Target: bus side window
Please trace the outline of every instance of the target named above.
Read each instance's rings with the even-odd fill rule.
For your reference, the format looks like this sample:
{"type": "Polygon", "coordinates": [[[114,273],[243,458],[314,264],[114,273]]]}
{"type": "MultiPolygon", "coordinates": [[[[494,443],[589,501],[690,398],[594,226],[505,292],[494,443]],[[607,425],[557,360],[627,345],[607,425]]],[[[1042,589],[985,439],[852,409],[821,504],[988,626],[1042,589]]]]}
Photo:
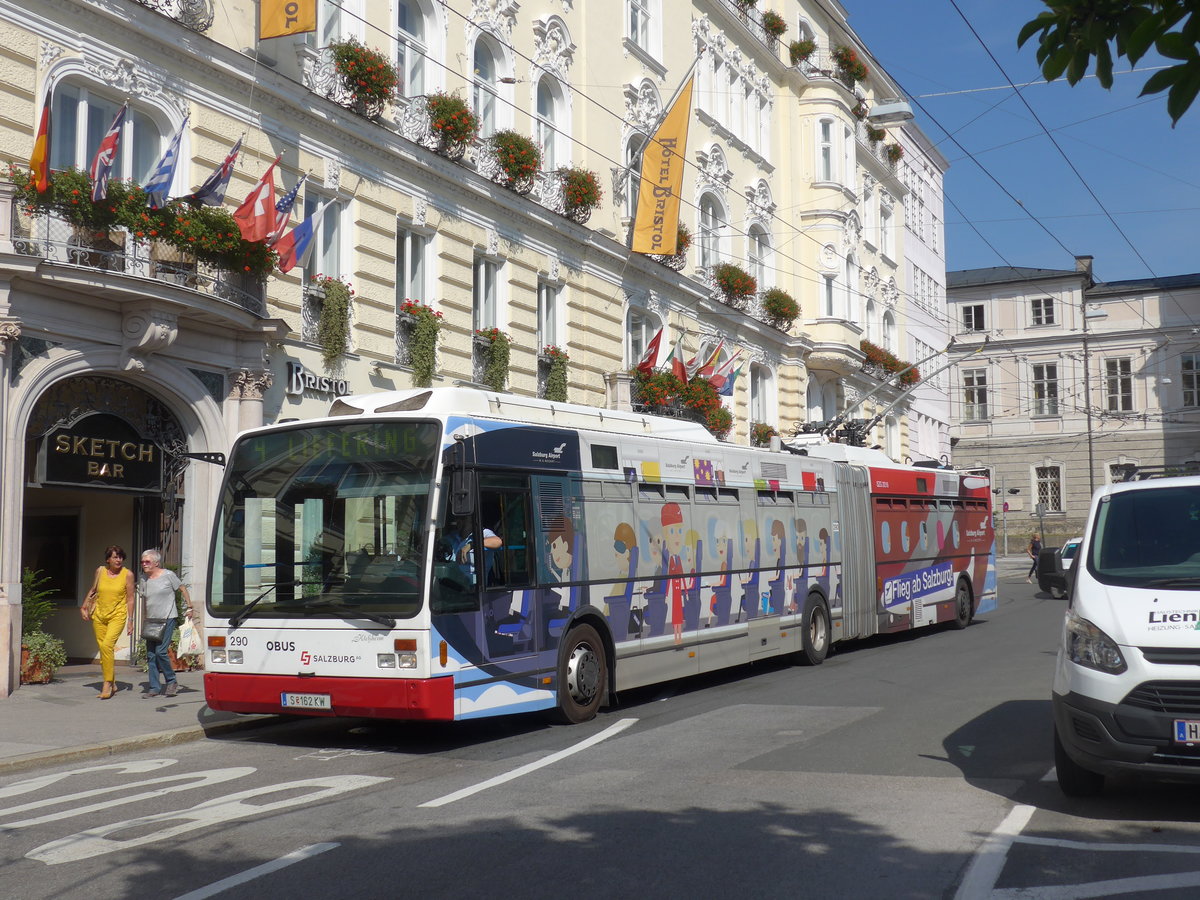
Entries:
{"type": "Polygon", "coordinates": [[[526,479],[509,477],[483,478],[480,491],[480,520],[483,528],[492,532],[502,540],[501,547],[485,551],[485,586],[491,589],[528,587],[533,584],[533,557],[530,551],[532,528],[530,493],[526,479]]]}

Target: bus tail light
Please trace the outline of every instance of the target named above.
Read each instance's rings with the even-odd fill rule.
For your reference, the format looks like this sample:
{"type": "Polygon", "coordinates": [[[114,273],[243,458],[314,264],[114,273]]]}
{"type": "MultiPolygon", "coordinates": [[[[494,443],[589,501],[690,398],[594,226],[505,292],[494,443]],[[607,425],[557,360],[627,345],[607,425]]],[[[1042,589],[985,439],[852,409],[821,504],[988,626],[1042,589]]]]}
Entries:
{"type": "Polygon", "coordinates": [[[207,637],[207,645],[211,648],[224,648],[226,645],[226,637],[223,635],[211,635],[207,637]]]}

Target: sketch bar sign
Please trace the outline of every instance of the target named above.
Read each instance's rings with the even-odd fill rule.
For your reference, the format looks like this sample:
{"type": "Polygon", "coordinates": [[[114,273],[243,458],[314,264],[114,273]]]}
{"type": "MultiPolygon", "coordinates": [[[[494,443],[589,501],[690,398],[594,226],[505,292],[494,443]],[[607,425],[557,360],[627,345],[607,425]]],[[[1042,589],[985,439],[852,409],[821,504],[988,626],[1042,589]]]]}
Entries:
{"type": "Polygon", "coordinates": [[[40,457],[41,483],[157,492],[162,488],[162,449],[157,443],[139,435],[131,425],[116,415],[98,413],[83,417],[72,424],[53,429],[44,438],[40,457]]]}

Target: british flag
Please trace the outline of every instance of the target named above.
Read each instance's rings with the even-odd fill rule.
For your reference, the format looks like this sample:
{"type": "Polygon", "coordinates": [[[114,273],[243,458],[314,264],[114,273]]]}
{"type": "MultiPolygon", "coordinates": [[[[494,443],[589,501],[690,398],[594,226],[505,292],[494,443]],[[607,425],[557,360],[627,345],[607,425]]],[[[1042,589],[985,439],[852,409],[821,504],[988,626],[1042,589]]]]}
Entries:
{"type": "Polygon", "coordinates": [[[107,186],[118,150],[120,136],[128,104],[124,103],[117,113],[110,127],[102,139],[92,162],[89,173],[92,181],[92,191],[91,198],[93,202],[100,202],[106,198],[107,186]]]}
{"type": "Polygon", "coordinates": [[[218,167],[190,197],[192,201],[206,205],[219,206],[223,204],[225,195],[242,143],[242,138],[239,138],[225,159],[218,167]]]}

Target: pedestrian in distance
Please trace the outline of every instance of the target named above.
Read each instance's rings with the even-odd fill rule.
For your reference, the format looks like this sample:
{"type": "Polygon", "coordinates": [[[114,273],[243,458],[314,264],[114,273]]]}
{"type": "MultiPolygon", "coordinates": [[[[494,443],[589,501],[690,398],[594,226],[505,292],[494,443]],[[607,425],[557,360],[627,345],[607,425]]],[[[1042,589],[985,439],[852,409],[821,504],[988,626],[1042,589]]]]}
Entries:
{"type": "Polygon", "coordinates": [[[146,635],[148,682],[147,690],[142,694],[143,698],[162,696],[173,697],[178,693],[178,683],[168,654],[175,628],[178,611],[176,604],[176,590],[181,592],[186,604],[186,615],[190,618],[193,613],[192,602],[187,588],[175,573],[161,567],[161,553],[155,549],[147,549],[141,555],[142,577],[137,588],[142,599],[144,621],[149,622],[155,619],[164,623],[156,639],[146,635]],[[163,682],[160,686],[160,674],[163,682]]]}
{"type": "Polygon", "coordinates": [[[1027,576],[1027,583],[1031,583],[1033,574],[1035,574],[1038,565],[1038,561],[1042,547],[1042,543],[1039,535],[1034,533],[1027,548],[1027,553],[1031,559],[1031,567],[1027,576]]]}
{"type": "Polygon", "coordinates": [[[114,662],[115,647],[123,630],[132,633],[134,602],[134,575],[125,565],[126,553],[120,546],[112,545],[105,549],[105,564],[96,569],[94,581],[80,610],[83,620],[91,620],[99,652],[103,683],[98,699],[110,699],[117,691],[114,662]]]}

